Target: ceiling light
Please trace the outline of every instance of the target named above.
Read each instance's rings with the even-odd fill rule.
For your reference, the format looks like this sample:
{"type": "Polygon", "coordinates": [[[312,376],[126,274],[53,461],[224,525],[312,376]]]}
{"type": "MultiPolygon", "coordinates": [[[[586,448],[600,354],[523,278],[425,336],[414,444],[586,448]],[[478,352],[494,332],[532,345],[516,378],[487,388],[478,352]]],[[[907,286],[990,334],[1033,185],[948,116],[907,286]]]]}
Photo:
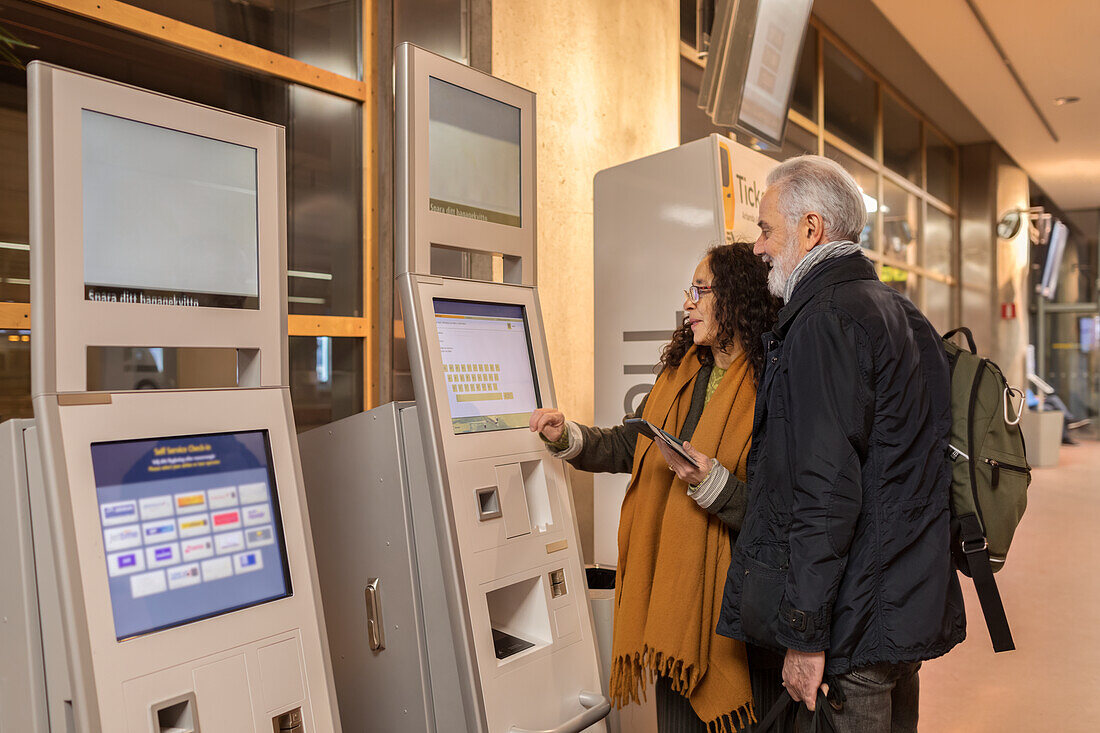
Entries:
{"type": "Polygon", "coordinates": [[[1069,104],[1075,103],[1080,101],[1080,97],[1076,96],[1062,96],[1055,98],[1054,103],[1057,106],[1063,106],[1069,104]]]}

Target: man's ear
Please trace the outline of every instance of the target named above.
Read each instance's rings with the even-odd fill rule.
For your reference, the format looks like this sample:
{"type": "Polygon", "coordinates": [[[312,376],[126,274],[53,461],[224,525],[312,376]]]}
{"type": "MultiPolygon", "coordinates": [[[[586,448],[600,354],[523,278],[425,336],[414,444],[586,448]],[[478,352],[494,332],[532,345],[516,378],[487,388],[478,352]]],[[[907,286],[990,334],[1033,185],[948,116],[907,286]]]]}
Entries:
{"type": "Polygon", "coordinates": [[[824,241],[824,222],[821,216],[815,212],[809,212],[805,216],[800,224],[800,230],[799,232],[803,250],[808,253],[816,246],[824,241]]]}

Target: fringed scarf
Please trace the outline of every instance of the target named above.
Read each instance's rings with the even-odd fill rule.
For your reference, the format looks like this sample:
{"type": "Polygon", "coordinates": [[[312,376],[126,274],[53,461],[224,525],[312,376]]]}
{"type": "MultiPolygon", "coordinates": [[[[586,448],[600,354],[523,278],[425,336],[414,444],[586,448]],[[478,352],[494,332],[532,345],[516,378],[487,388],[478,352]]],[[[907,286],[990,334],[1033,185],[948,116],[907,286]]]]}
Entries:
{"type": "MultiPolygon", "coordinates": [[[[670,678],[673,690],[685,696],[710,730],[739,729],[755,722],[744,644],[715,633],[730,556],[729,531],[720,521],[700,508],[686,493],[687,485],[676,477],[650,439],[640,436],[636,447],[631,481],[622,505],[618,539],[618,567],[610,691],[616,706],[638,701],[647,679],[657,674],[670,678]]],[[[735,358],[706,407],[690,442],[744,480],[755,399],[754,373],[745,354],[735,358]]],[[[695,379],[701,367],[693,346],[677,368],[661,372],[647,400],[643,417],[677,436],[688,415],[695,379]]]]}

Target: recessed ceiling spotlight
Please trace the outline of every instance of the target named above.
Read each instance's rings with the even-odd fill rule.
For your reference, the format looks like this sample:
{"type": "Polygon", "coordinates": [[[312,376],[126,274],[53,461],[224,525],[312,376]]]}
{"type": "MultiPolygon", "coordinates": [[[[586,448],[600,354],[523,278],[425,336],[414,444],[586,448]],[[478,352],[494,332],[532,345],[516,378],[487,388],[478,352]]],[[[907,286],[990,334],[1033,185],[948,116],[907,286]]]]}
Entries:
{"type": "Polygon", "coordinates": [[[1076,96],[1062,96],[1055,98],[1054,103],[1057,106],[1063,106],[1069,104],[1075,103],[1080,101],[1080,97],[1076,96]]]}

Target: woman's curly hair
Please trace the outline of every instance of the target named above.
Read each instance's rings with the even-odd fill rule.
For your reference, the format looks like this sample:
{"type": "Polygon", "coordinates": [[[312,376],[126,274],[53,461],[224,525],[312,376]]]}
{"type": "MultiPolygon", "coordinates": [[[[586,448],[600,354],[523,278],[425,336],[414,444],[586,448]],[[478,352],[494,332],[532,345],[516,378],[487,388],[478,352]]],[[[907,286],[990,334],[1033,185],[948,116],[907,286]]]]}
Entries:
{"type": "MultiPolygon", "coordinates": [[[[715,347],[726,351],[737,342],[748,356],[754,371],[754,380],[758,383],[763,371],[765,352],[761,337],[775,322],[781,302],[769,292],[767,285],[768,268],[763,261],[752,252],[752,244],[742,243],[714,246],[705,256],[712,274],[711,293],[715,298],[715,317],[719,328],[715,347]]],[[[682,324],[675,332],[670,341],[662,350],[660,364],[661,369],[677,367],[695,341],[686,314],[682,324]]],[[[697,351],[700,362],[707,365],[713,362],[713,354],[710,348],[702,348],[697,351]]]]}

